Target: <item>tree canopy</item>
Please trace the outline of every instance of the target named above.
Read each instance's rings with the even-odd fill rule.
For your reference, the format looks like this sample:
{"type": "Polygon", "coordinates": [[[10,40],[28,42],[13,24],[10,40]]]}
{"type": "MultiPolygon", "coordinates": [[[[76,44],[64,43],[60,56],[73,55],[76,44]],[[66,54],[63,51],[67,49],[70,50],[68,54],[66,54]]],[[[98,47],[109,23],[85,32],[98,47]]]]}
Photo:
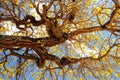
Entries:
{"type": "Polygon", "coordinates": [[[101,80],[101,79],[105,80],[114,79],[119,79],[120,77],[120,19],[120,0],[0,0],[0,80],[10,80],[8,79],[15,80],[61,80],[73,79],[76,80],[92,80],[96,79],[101,80]]]}

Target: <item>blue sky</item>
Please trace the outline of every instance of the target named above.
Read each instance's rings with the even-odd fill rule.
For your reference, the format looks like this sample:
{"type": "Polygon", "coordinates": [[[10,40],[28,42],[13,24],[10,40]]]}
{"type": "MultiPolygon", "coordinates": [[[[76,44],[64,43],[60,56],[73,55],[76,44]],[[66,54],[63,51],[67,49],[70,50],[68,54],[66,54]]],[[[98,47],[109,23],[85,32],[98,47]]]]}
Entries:
{"type": "MultiPolygon", "coordinates": [[[[110,36],[110,33],[108,31],[104,31],[103,35],[102,36],[103,39],[110,36]]],[[[35,80],[33,77],[32,79],[29,71],[25,73],[27,74],[26,79],[27,80],[35,80]]],[[[60,48],[61,51],[62,49],[64,54],[59,53],[61,54],[59,54],[55,53],[58,55],[64,55],[65,53],[65,46],[64,48],[65,44],[62,44],[60,48]],[[62,46],[63,46],[63,47],[62,48],[62,46]]],[[[35,73],[36,72],[38,72],[42,70],[37,70],[35,65],[33,68],[31,68],[30,64],[28,68],[29,70],[33,69],[35,73]]],[[[11,61],[11,63],[7,66],[11,65],[16,66],[16,62],[15,61],[11,61]]],[[[85,79],[89,80],[91,78],[92,80],[96,80],[92,77],[94,76],[89,76],[85,79]]],[[[108,3],[108,7],[112,5],[114,3],[111,3],[111,0],[109,0],[108,3]]],[[[60,74],[58,77],[58,80],[62,80],[62,76],[60,74]]],[[[102,0],[97,0],[99,1],[97,2],[102,1],[98,4],[102,4],[103,1],[106,1],[104,0],[100,1],[102,0]]],[[[120,72],[120,68],[118,68],[120,67],[116,68],[116,71],[120,72]]],[[[117,80],[120,79],[114,76],[113,78],[115,79],[113,80],[117,80]]],[[[67,77],[64,79],[69,80],[73,80],[69,78],[68,79],[68,74],[67,77]]],[[[16,28],[15,28],[11,30],[16,30],[16,28]]],[[[15,78],[14,78],[10,80],[15,80],[15,78]]],[[[49,73],[46,73],[47,76],[49,73]]],[[[115,74],[113,71],[113,75],[115,74]]],[[[68,52],[69,54],[69,49],[68,52]]],[[[31,12],[32,12],[32,11],[31,10],[31,12]]],[[[52,50],[52,49],[51,48],[51,50],[52,50]]],[[[21,51],[20,52],[21,54],[21,51]]],[[[52,79],[51,78],[51,80],[52,80],[52,79]]]]}

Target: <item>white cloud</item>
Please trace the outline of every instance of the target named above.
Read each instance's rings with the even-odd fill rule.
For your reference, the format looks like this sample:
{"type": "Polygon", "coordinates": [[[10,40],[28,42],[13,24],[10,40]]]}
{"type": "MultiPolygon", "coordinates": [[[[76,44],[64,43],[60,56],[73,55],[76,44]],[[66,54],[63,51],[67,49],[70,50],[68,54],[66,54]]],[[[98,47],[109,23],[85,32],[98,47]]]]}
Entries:
{"type": "Polygon", "coordinates": [[[75,54],[79,56],[76,57],[87,57],[94,56],[98,56],[97,52],[98,54],[98,52],[97,48],[96,50],[92,50],[85,45],[86,44],[81,44],[81,48],[75,47],[74,44],[75,44],[74,41],[67,41],[69,40],[66,41],[68,45],[71,45],[67,48],[72,48],[75,52],[75,54]]]}
{"type": "MultiPolygon", "coordinates": [[[[36,19],[36,20],[40,20],[40,17],[37,13],[35,8],[34,8],[30,10],[29,13],[30,15],[34,15],[36,19]]],[[[39,10],[42,14],[42,8],[43,10],[42,5],[45,3],[40,3],[39,6],[39,10]]],[[[37,5],[38,5],[38,2],[34,3],[37,5]]]]}
{"type": "MultiPolygon", "coordinates": [[[[5,32],[6,35],[12,35],[16,32],[20,31],[21,30],[17,29],[16,25],[10,21],[6,21],[2,23],[2,26],[9,29],[6,31],[5,32]]],[[[37,13],[35,9],[36,8],[34,8],[30,10],[29,13],[30,15],[34,15],[36,19],[36,20],[40,20],[40,17],[37,13]]],[[[42,2],[39,6],[39,11],[42,12],[42,2]]],[[[34,34],[37,34],[37,30],[36,29],[34,34]]],[[[38,4],[38,2],[35,3],[38,4]]],[[[39,36],[38,34],[37,36],[39,36]]],[[[45,29],[44,28],[44,30],[45,30],[45,29]]]]}
{"type": "Polygon", "coordinates": [[[6,31],[5,32],[6,35],[11,35],[15,32],[18,32],[20,30],[16,28],[15,24],[11,23],[13,22],[7,21],[5,22],[3,22],[2,26],[9,29],[6,31]]]}

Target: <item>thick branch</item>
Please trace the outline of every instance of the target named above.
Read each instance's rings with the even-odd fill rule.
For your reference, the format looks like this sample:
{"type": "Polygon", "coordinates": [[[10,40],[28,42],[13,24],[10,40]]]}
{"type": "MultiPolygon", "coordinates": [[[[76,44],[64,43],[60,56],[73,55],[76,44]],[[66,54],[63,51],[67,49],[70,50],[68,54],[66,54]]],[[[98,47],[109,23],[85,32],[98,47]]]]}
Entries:
{"type": "Polygon", "coordinates": [[[11,52],[11,56],[15,56],[21,58],[28,60],[28,59],[35,60],[36,60],[36,57],[32,55],[21,55],[17,53],[13,52],[12,54],[11,52]]]}
{"type": "Polygon", "coordinates": [[[79,59],[67,57],[62,57],[60,60],[59,58],[55,56],[50,54],[46,54],[44,55],[46,59],[46,60],[50,60],[55,62],[55,63],[61,67],[63,67],[67,65],[71,65],[79,62],[83,62],[87,60],[92,61],[99,60],[103,58],[108,55],[111,50],[116,46],[120,45],[119,43],[117,44],[115,44],[110,47],[103,56],[97,57],[99,58],[85,57],[79,58],[79,59]]]}
{"type": "Polygon", "coordinates": [[[96,27],[92,27],[83,29],[79,29],[71,33],[70,37],[72,37],[78,34],[88,33],[97,31],[106,30],[108,30],[104,28],[104,29],[99,26],[94,26],[96,27]]]}
{"type": "MultiPolygon", "coordinates": [[[[120,32],[120,30],[119,29],[109,28],[103,28],[100,26],[97,26],[88,28],[80,29],[79,29],[70,33],[69,36],[70,37],[72,37],[79,34],[88,33],[99,31],[104,31],[104,30],[112,32],[120,32]]],[[[106,25],[107,25],[107,24],[106,23],[106,25]]]]}
{"type": "Polygon", "coordinates": [[[4,35],[0,35],[0,48],[1,46],[10,45],[19,46],[23,45],[24,46],[29,44],[31,47],[31,45],[35,45],[38,46],[43,45],[47,47],[53,46],[64,43],[67,39],[68,38],[64,38],[64,37],[60,39],[59,40],[53,37],[38,38],[33,38],[21,36],[16,36],[4,35]]]}

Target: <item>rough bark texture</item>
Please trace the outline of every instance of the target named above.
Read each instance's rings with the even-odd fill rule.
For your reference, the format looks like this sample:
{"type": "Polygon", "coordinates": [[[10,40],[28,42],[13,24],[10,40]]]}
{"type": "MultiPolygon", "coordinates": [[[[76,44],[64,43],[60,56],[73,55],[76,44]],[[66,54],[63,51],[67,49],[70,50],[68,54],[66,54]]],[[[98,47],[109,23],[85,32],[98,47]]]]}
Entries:
{"type": "MultiPolygon", "coordinates": [[[[97,59],[95,59],[91,57],[81,58],[79,59],[67,57],[62,57],[61,59],[58,57],[52,54],[49,54],[47,50],[47,47],[50,47],[64,43],[66,40],[71,39],[75,36],[79,34],[95,32],[96,31],[100,31],[105,30],[110,32],[117,36],[120,36],[120,28],[115,28],[115,29],[111,27],[111,25],[114,21],[115,19],[115,15],[119,13],[118,12],[120,9],[120,7],[117,1],[118,0],[113,0],[114,3],[116,7],[115,8],[112,12],[110,16],[110,19],[104,24],[99,26],[95,26],[88,28],[79,29],[74,31],[69,32],[71,33],[66,33],[62,31],[61,27],[64,27],[64,25],[57,25],[57,19],[62,19],[64,15],[63,15],[62,11],[60,15],[56,14],[55,17],[49,17],[47,16],[47,12],[54,2],[56,0],[50,0],[52,1],[48,4],[50,5],[43,5],[43,10],[42,14],[39,10],[39,4],[35,5],[32,1],[33,0],[30,0],[33,5],[33,6],[36,10],[37,14],[39,15],[41,19],[40,20],[36,20],[34,16],[30,15],[27,15],[22,19],[21,20],[20,16],[13,15],[9,16],[11,14],[9,14],[6,16],[3,14],[0,15],[0,23],[4,22],[5,21],[10,21],[14,23],[19,30],[24,31],[29,27],[33,31],[34,31],[32,27],[27,25],[30,24],[31,24],[36,27],[41,25],[45,25],[46,27],[46,31],[48,35],[48,37],[37,38],[33,38],[29,36],[22,36],[4,35],[0,35],[0,49],[4,49],[7,50],[7,49],[12,53],[8,55],[5,56],[13,55],[14,56],[20,57],[19,58],[36,60],[36,64],[37,64],[39,68],[44,67],[45,60],[49,60],[55,62],[58,66],[62,68],[67,65],[71,65],[84,60],[98,60],[102,58],[106,55],[108,54],[112,47],[116,46],[116,44],[112,45],[110,49],[106,52],[106,54],[102,56],[97,59]],[[25,55],[21,55],[15,52],[15,50],[18,50],[22,48],[25,47],[27,48],[24,54],[25,55]],[[28,53],[28,48],[30,48],[34,50],[37,54],[38,55],[32,55],[28,53]],[[26,27],[20,27],[20,25],[24,25],[26,27]],[[115,34],[118,33],[119,33],[119,34],[115,34]]],[[[72,25],[73,20],[74,22],[74,18],[75,16],[73,12],[72,14],[68,13],[64,19],[69,21],[72,25]]],[[[5,2],[0,0],[0,4],[2,7],[7,9],[8,5],[4,3],[5,2]]],[[[9,13],[12,13],[12,11],[8,8],[9,13]]],[[[58,3],[61,4],[63,3],[59,0],[58,3]]],[[[75,2],[75,0],[71,0],[74,2],[75,2]]],[[[63,7],[61,6],[60,6],[61,8],[63,7]]],[[[12,6],[14,6],[13,4],[12,6]]]]}

